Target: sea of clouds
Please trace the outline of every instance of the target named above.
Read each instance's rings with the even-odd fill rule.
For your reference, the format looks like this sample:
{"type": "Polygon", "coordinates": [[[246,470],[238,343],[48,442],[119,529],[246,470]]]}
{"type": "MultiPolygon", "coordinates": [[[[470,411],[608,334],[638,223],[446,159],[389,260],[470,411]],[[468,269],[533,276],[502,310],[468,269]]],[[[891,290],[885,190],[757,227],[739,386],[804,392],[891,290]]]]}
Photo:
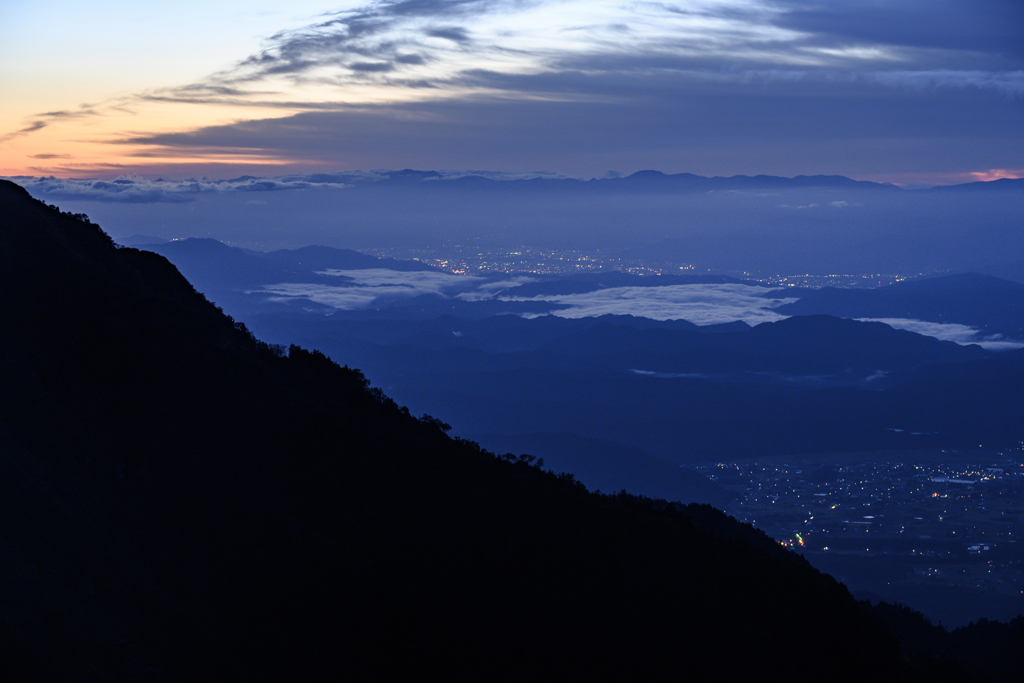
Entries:
{"type": "MultiPolygon", "coordinates": [[[[190,202],[202,194],[253,193],[298,190],[310,188],[336,188],[341,189],[355,185],[388,181],[393,179],[397,173],[389,171],[357,171],[348,172],[300,174],[266,177],[244,176],[228,179],[193,178],[181,180],[149,179],[134,175],[121,176],[112,180],[22,176],[1,177],[24,187],[32,196],[54,200],[65,199],[123,203],[190,202]]],[[[516,173],[489,171],[443,171],[432,172],[425,180],[445,181],[470,176],[484,177],[493,180],[511,180],[541,178],[569,178],[562,174],[542,172],[516,173]]]]}
{"type": "Polygon", "coordinates": [[[773,290],[740,284],[688,284],[651,287],[626,287],[608,288],[584,293],[557,295],[542,295],[526,298],[511,296],[499,297],[505,301],[542,301],[559,304],[566,307],[551,314],[567,318],[597,317],[603,315],[630,315],[658,320],[685,320],[698,325],[707,325],[740,321],[753,325],[781,320],[787,317],[771,310],[779,306],[797,301],[796,298],[765,299],[764,294],[773,290]]]}
{"type": "Polygon", "coordinates": [[[880,322],[896,329],[904,330],[946,341],[951,341],[961,345],[976,344],[992,351],[1012,350],[1024,347],[1024,343],[1006,339],[1001,335],[983,336],[978,329],[966,325],[953,323],[937,323],[913,319],[897,318],[858,318],[859,321],[872,322],[880,322]]]}
{"type": "MultiPolygon", "coordinates": [[[[494,301],[513,303],[543,302],[559,307],[549,313],[521,314],[527,317],[554,315],[566,318],[598,317],[604,315],[628,315],[659,320],[685,320],[701,326],[741,321],[753,325],[788,318],[775,310],[778,306],[797,301],[795,297],[777,297],[771,293],[781,290],[734,283],[615,287],[580,293],[542,295],[523,297],[514,295],[516,286],[537,281],[529,276],[494,278],[427,271],[402,272],[385,269],[327,270],[319,273],[345,280],[339,285],[308,283],[283,283],[268,285],[258,290],[276,301],[307,300],[339,310],[361,310],[386,307],[417,296],[430,295],[469,302],[494,301]]],[[[1024,343],[996,336],[983,336],[977,328],[955,323],[939,323],[903,318],[863,318],[858,320],[880,322],[892,327],[963,345],[976,344],[993,351],[1023,348],[1024,343]]]]}
{"type": "MultiPolygon", "coordinates": [[[[345,283],[338,286],[310,283],[279,283],[265,286],[258,291],[271,295],[277,301],[301,298],[341,310],[354,310],[385,307],[401,300],[424,295],[455,298],[467,302],[494,300],[505,302],[544,302],[560,306],[551,314],[567,318],[595,317],[605,315],[629,315],[660,320],[686,320],[701,326],[743,320],[751,325],[780,320],[787,317],[774,312],[773,308],[797,300],[793,298],[766,298],[764,294],[773,290],[740,284],[703,284],[607,288],[585,293],[523,297],[514,296],[515,287],[536,280],[527,276],[498,279],[428,271],[401,272],[384,269],[328,270],[319,274],[344,277],[345,283]]],[[[543,314],[527,314],[534,318],[543,314]]]]}

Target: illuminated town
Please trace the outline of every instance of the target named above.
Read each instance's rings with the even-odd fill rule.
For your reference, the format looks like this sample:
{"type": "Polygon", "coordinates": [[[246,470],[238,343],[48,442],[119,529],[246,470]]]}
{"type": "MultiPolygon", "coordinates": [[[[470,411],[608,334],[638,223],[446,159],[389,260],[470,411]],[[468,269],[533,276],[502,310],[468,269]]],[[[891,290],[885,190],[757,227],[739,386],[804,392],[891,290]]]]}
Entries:
{"type": "Polygon", "coordinates": [[[411,249],[388,249],[368,250],[368,252],[380,257],[420,261],[445,271],[460,274],[509,273],[522,273],[560,275],[578,273],[619,271],[640,275],[662,275],[672,273],[694,273],[693,264],[653,264],[642,261],[608,256],[598,252],[590,253],[577,250],[541,249],[522,247],[503,249],[490,249],[469,245],[452,245],[435,248],[411,249]]]}
{"type": "MultiPolygon", "coordinates": [[[[706,274],[711,272],[692,263],[670,262],[653,262],[649,259],[640,259],[567,249],[541,249],[522,246],[507,248],[490,248],[477,245],[445,245],[440,247],[372,249],[366,251],[378,257],[406,260],[416,260],[455,274],[484,274],[497,273],[520,274],[561,275],[578,273],[623,272],[637,275],[706,274]]],[[[805,274],[787,275],[739,272],[727,274],[739,279],[767,285],[808,288],[876,288],[918,277],[923,273],[901,274],[805,274]]]]}
{"type": "Polygon", "coordinates": [[[814,275],[810,274],[794,275],[761,275],[755,276],[749,275],[748,279],[756,281],[763,284],[814,289],[828,287],[847,289],[854,289],[875,288],[889,285],[922,276],[924,273],[902,274],[891,274],[836,274],[814,275]]]}
{"type": "Polygon", "coordinates": [[[989,451],[981,448],[971,453],[948,451],[893,454],[891,459],[875,454],[848,455],[825,463],[807,458],[707,465],[696,468],[739,497],[725,509],[740,521],[751,523],[782,544],[804,554],[814,564],[853,585],[891,586],[900,585],[979,590],[1008,599],[1020,600],[1024,593],[1024,546],[1020,524],[1024,516],[1024,454],[1021,450],[989,451]]]}

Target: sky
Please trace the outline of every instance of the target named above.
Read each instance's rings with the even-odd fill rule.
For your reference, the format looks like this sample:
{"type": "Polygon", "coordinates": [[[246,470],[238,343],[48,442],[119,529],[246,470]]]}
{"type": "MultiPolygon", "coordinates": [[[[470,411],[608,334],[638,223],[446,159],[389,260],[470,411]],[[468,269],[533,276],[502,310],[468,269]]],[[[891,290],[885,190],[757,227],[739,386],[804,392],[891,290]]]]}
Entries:
{"type": "Polygon", "coordinates": [[[399,168],[558,173],[583,178],[648,169],[705,175],[828,174],[907,185],[935,185],[1024,176],[1024,6],[1017,0],[776,0],[698,0],[691,2],[626,2],[615,0],[475,0],[287,1],[137,3],[124,0],[42,0],[0,5],[0,176],[220,178],[399,168]]]}

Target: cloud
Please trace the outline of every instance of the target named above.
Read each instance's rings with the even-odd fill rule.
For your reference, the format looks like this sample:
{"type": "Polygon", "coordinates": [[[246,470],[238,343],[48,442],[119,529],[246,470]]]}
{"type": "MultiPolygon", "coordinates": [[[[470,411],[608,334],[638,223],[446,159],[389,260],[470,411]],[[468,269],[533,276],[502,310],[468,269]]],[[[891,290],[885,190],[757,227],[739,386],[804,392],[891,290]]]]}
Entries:
{"type": "Polygon", "coordinates": [[[337,286],[309,283],[282,283],[267,285],[256,291],[273,295],[270,300],[283,301],[304,299],[341,310],[354,310],[385,306],[400,300],[425,295],[447,296],[451,293],[475,289],[491,283],[483,278],[430,271],[395,271],[384,269],[345,270],[329,269],[317,274],[346,278],[346,285],[337,286]]]}
{"type": "MultiPolygon", "coordinates": [[[[351,171],[340,173],[315,173],[265,177],[245,176],[229,179],[194,178],[182,180],[148,179],[134,175],[123,175],[110,180],[17,176],[3,178],[17,183],[34,195],[57,199],[69,199],[124,203],[189,202],[202,194],[245,192],[275,192],[316,188],[343,188],[356,184],[370,184],[389,180],[397,172],[387,171],[351,171]]],[[[499,181],[541,178],[565,179],[567,175],[547,172],[518,173],[469,170],[435,172],[438,180],[454,180],[468,176],[477,176],[499,181]]],[[[68,155],[36,155],[40,158],[64,158],[68,155]]],[[[249,200],[249,204],[266,202],[262,200],[249,200]]]]}
{"type": "MultiPolygon", "coordinates": [[[[7,134],[0,136],[0,144],[20,136],[27,135],[45,128],[54,122],[96,116],[100,114],[99,110],[92,105],[82,105],[78,110],[64,111],[65,110],[46,112],[37,114],[22,128],[7,134]]],[[[46,158],[38,156],[34,158],[46,158]]]]}
{"type": "Polygon", "coordinates": [[[974,2],[919,0],[903,0],[898,3],[863,3],[821,2],[817,0],[780,0],[776,6],[780,10],[773,19],[776,24],[813,37],[818,41],[836,43],[897,46],[907,49],[994,55],[1024,56],[1024,48],[1019,39],[1019,27],[1024,25],[1024,7],[1016,0],[981,0],[974,2]]]}
{"type": "Polygon", "coordinates": [[[326,15],[326,19],[298,29],[279,32],[270,38],[265,49],[240,61],[233,67],[209,78],[211,84],[232,87],[282,76],[301,82],[326,75],[338,82],[384,82],[372,76],[402,69],[422,74],[422,66],[471,43],[470,29],[449,21],[472,19],[509,9],[520,3],[489,0],[386,0],[326,15]]]}
{"type": "Polygon", "coordinates": [[[458,294],[456,298],[466,301],[479,301],[492,298],[499,292],[524,284],[536,282],[537,278],[526,276],[520,276],[514,278],[486,283],[479,286],[475,291],[469,292],[465,292],[458,294]]]}
{"type": "MultiPolygon", "coordinates": [[[[568,307],[551,314],[569,318],[595,317],[608,314],[641,316],[659,320],[684,319],[702,325],[742,320],[752,325],[786,318],[769,309],[796,300],[791,298],[770,300],[763,297],[765,288],[731,284],[716,285],[683,285],[611,288],[583,294],[555,296],[520,297],[498,296],[500,302],[544,302],[568,307]]],[[[283,283],[268,285],[257,291],[271,295],[274,301],[303,299],[342,310],[354,310],[387,306],[401,300],[424,295],[456,298],[465,301],[482,301],[494,298],[494,294],[536,279],[526,276],[503,280],[497,280],[430,271],[394,271],[383,269],[327,270],[319,274],[346,277],[346,283],[341,286],[306,283],[283,283]]],[[[539,317],[536,313],[525,317],[539,317]]]]}
{"type": "Polygon", "coordinates": [[[978,329],[962,324],[929,322],[913,319],[891,318],[858,318],[857,320],[865,322],[881,322],[895,329],[906,330],[945,341],[951,341],[961,345],[976,344],[993,351],[1011,350],[1024,348],[1024,343],[1003,339],[1001,335],[983,337],[978,329]]]}
{"type": "Polygon", "coordinates": [[[957,90],[972,89],[995,92],[1010,97],[1016,97],[1024,94],[1024,70],[1011,70],[991,71],[956,69],[895,69],[775,68],[768,69],[710,70],[692,73],[693,77],[704,81],[741,84],[783,85],[800,83],[830,90],[840,90],[861,85],[878,85],[896,89],[907,89],[923,93],[938,90],[957,90]]]}
{"type": "Polygon", "coordinates": [[[347,277],[360,287],[371,291],[408,292],[412,295],[431,294],[440,295],[452,290],[474,289],[487,282],[482,278],[458,275],[437,271],[396,271],[385,269],[340,270],[331,269],[317,272],[322,275],[347,277]]]}
{"type": "MultiPolygon", "coordinates": [[[[112,180],[78,179],[12,177],[8,179],[18,183],[35,196],[45,196],[50,198],[100,201],[104,202],[135,203],[169,202],[176,203],[193,201],[198,194],[225,192],[260,192],[297,189],[326,184],[309,182],[299,177],[289,177],[265,179],[248,176],[229,180],[192,179],[176,181],[154,180],[129,175],[118,177],[112,180]]],[[[340,185],[344,183],[330,183],[340,185]]]]}
{"type": "Polygon", "coordinates": [[[359,72],[387,72],[391,71],[395,68],[393,64],[389,62],[355,62],[345,65],[351,70],[359,72]]]}
{"type": "Polygon", "coordinates": [[[933,69],[929,70],[909,71],[899,70],[866,74],[864,78],[886,85],[913,89],[920,91],[936,89],[954,89],[961,90],[969,88],[994,91],[1007,96],[1016,97],[1024,95],[1024,70],[997,72],[989,72],[974,70],[933,69]]]}
{"type": "Polygon", "coordinates": [[[988,182],[1001,179],[1017,179],[1024,178],[1024,169],[989,169],[985,171],[975,172],[969,172],[967,175],[976,182],[988,182]]]}
{"type": "Polygon", "coordinates": [[[354,105],[164,134],[126,137],[124,142],[147,147],[167,156],[258,152],[268,158],[334,166],[343,158],[349,168],[369,167],[550,169],[587,176],[602,173],[608,168],[659,168],[715,175],[714,168],[778,175],[828,171],[855,177],[885,167],[889,173],[955,166],[968,169],[1011,168],[1024,149],[1019,130],[1019,103],[991,93],[941,89],[895,98],[885,86],[863,80],[836,82],[807,80],[781,81],[768,85],[717,82],[663,69],[634,72],[550,71],[522,74],[467,72],[459,76],[460,95],[422,100],[354,105]]]}
{"type": "MultiPolygon", "coordinates": [[[[280,283],[266,286],[255,292],[271,294],[270,300],[280,302],[291,301],[297,299],[306,299],[310,301],[342,310],[354,310],[368,308],[382,296],[385,292],[372,292],[364,288],[355,287],[351,288],[301,283],[280,283]]],[[[247,295],[255,291],[246,291],[247,295]]]]}
{"type": "MultiPolygon", "coordinates": [[[[991,63],[961,59],[974,68],[953,67],[949,60],[935,60],[933,48],[959,33],[936,34],[933,41],[914,38],[915,29],[878,31],[842,30],[844,26],[866,26],[860,19],[870,16],[880,25],[895,26],[908,12],[903,8],[859,8],[829,12],[801,2],[770,3],[763,0],[702,2],[680,7],[672,3],[649,2],[625,4],[617,0],[384,0],[327,15],[316,23],[271,35],[262,50],[199,82],[153,90],[138,97],[196,103],[245,103],[303,108],[301,101],[284,102],[277,81],[304,86],[316,84],[340,89],[332,102],[310,97],[307,110],[360,102],[351,87],[371,86],[399,91],[431,86],[464,98],[465,90],[529,92],[549,74],[584,74],[590,86],[582,91],[560,90],[563,97],[599,99],[612,81],[625,76],[653,84],[658,73],[691,82],[714,81],[740,84],[815,81],[818,87],[840,88],[851,79],[913,89],[977,87],[1019,96],[1024,90],[1024,76],[1014,60],[991,63]]],[[[978,40],[953,46],[972,55],[1000,54],[987,41],[1006,32],[1005,24],[977,22],[978,40]]],[[[914,12],[931,19],[944,13],[919,6],[914,12]]],[[[979,12],[964,8],[959,14],[969,18],[979,12]]],[[[906,26],[922,26],[930,22],[911,21],[906,26]]]]}
{"type": "Polygon", "coordinates": [[[470,42],[468,31],[460,27],[441,27],[437,28],[429,29],[425,32],[428,37],[441,38],[453,41],[453,42],[462,44],[470,42]]]}
{"type": "Polygon", "coordinates": [[[130,161],[188,158],[214,164],[231,154],[247,163],[288,163],[290,168],[345,167],[549,168],[578,174],[601,173],[608,168],[686,170],[704,174],[760,172],[787,175],[822,171],[856,176],[891,167],[894,159],[915,169],[955,166],[954,170],[1012,167],[1021,153],[1019,101],[1024,94],[1024,51],[1011,28],[1021,12],[1008,2],[821,3],[816,0],[702,0],[680,3],[609,0],[381,0],[319,17],[317,21],[271,35],[259,49],[194,82],[158,87],[76,110],[42,113],[5,137],[25,135],[73,116],[97,115],[146,103],[242,108],[260,114],[226,114],[215,119],[234,123],[143,134],[125,131],[118,136],[125,156],[148,150],[130,161]]]}
{"type": "Polygon", "coordinates": [[[742,321],[751,325],[781,320],[787,317],[770,310],[786,303],[796,302],[796,297],[770,300],[762,297],[767,290],[738,284],[696,284],[650,287],[631,287],[609,288],[587,293],[549,296],[542,295],[529,298],[500,296],[501,301],[545,301],[569,307],[551,314],[568,318],[596,317],[603,315],[630,315],[658,320],[685,320],[700,325],[706,325],[742,321]]]}
{"type": "Polygon", "coordinates": [[[630,372],[638,375],[669,379],[678,378],[706,379],[712,376],[704,373],[670,373],[650,371],[635,369],[631,369],[630,372]]]}
{"type": "Polygon", "coordinates": [[[4,143],[16,137],[29,134],[46,127],[47,123],[46,121],[36,120],[22,128],[7,134],[0,136],[0,143],[4,143]]]}
{"type": "Polygon", "coordinates": [[[18,183],[35,196],[45,196],[55,198],[125,203],[171,202],[176,203],[193,201],[198,194],[229,192],[261,192],[300,189],[314,186],[329,185],[343,186],[344,182],[310,182],[299,176],[272,178],[260,178],[248,176],[226,180],[194,179],[171,181],[159,179],[153,180],[130,175],[118,177],[112,180],[78,179],[63,179],[52,177],[35,178],[19,177],[9,179],[18,183]]]}

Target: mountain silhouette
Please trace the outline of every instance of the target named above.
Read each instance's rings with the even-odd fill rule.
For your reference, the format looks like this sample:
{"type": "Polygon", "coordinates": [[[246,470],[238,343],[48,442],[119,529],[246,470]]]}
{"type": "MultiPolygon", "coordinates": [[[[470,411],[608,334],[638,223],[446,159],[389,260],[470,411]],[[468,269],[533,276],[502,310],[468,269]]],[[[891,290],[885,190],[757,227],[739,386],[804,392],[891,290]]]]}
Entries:
{"type": "Polygon", "coordinates": [[[4,380],[0,393],[0,607],[0,663],[8,680],[252,680],[429,677],[517,680],[542,678],[749,680],[774,670],[787,680],[909,680],[914,672],[880,618],[857,605],[844,587],[761,533],[709,507],[590,493],[570,476],[545,472],[527,457],[495,456],[471,442],[449,437],[441,419],[414,416],[369,384],[359,371],[338,365],[319,352],[265,345],[201,296],[162,256],[115,245],[97,226],[32,199],[20,187],[0,180],[0,327],[4,380]]]}
{"type": "Polygon", "coordinates": [[[824,314],[848,318],[907,318],[939,323],[958,323],[978,328],[984,335],[1001,334],[1024,340],[1024,285],[987,275],[964,273],[905,281],[881,288],[864,290],[827,288],[799,292],[799,301],[780,306],[775,310],[786,315],[824,314]]]}

